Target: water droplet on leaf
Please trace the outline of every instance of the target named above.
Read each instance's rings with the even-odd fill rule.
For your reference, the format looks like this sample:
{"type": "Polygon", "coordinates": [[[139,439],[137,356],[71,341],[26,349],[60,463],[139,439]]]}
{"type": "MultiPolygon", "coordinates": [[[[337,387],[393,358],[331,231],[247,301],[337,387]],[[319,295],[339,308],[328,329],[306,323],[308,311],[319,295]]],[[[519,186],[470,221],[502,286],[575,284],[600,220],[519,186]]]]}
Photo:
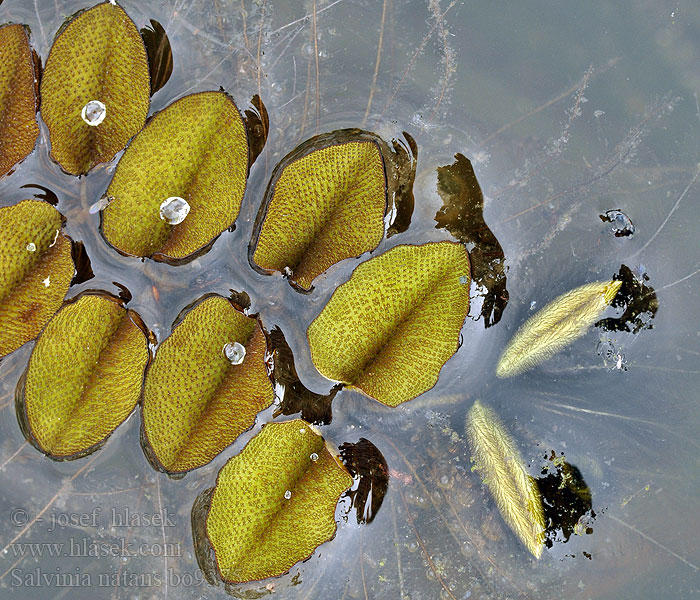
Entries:
{"type": "Polygon", "coordinates": [[[284,498],[288,500],[290,499],[292,494],[290,490],[286,490],[284,494],[284,498]]]}
{"type": "Polygon", "coordinates": [[[314,462],[316,462],[317,461],[319,457],[317,453],[312,453],[310,456],[310,460],[314,462]]]}
{"type": "Polygon", "coordinates": [[[246,349],[243,345],[238,342],[228,343],[224,346],[223,350],[224,354],[231,364],[236,365],[240,364],[244,361],[246,354],[246,349]]]}
{"type": "Polygon", "coordinates": [[[105,104],[98,100],[90,100],[83,108],[81,114],[82,119],[89,125],[94,127],[100,125],[104,120],[106,116],[106,108],[105,104]]]}
{"type": "Polygon", "coordinates": [[[95,214],[105,209],[109,205],[112,200],[112,198],[106,195],[97,201],[90,206],[88,210],[89,214],[95,214]]]}
{"type": "Polygon", "coordinates": [[[176,225],[182,223],[187,216],[190,210],[190,207],[187,201],[180,197],[170,197],[160,204],[160,218],[171,225],[176,225]]]}
{"type": "Polygon", "coordinates": [[[32,242],[31,242],[27,244],[26,249],[27,251],[31,252],[35,252],[36,250],[36,245],[32,242]]]}

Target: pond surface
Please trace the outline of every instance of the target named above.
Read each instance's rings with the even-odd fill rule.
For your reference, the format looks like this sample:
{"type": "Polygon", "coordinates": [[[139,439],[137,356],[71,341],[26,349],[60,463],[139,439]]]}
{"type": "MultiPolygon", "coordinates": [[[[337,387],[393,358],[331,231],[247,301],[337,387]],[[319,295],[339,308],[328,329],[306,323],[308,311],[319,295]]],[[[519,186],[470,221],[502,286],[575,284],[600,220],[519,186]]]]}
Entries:
{"type": "MultiPolygon", "coordinates": [[[[258,92],[270,113],[269,143],[253,167],[236,230],[223,234],[206,256],[179,267],[122,257],[110,250],[97,232],[98,216],[87,212],[107,188],[116,161],[78,179],[65,174],[49,160],[45,127],[34,153],[0,184],[0,207],[12,204],[36,192],[20,186],[37,184],[55,191],[71,237],[85,242],[96,278],[70,289],[69,296],[94,288],[117,292],[116,282],[130,288],[133,307],[162,341],[182,308],[206,292],[247,291],[266,328],[280,326],[293,351],[301,380],[312,390],[325,393],[334,385],[314,371],[304,332],[340,282],[345,281],[359,260],[344,260],[318,279],[312,295],[299,295],[280,276],[261,276],[248,266],[247,246],[265,186],[276,163],[306,137],[343,127],[362,126],[390,139],[406,131],[418,141],[416,209],[409,231],[382,241],[377,254],[397,244],[449,238],[432,220],[442,204],[436,190],[436,167],[450,164],[458,151],[471,159],[485,195],[485,219],[505,250],[510,301],[497,325],[485,329],[477,296],[463,330],[463,347],[445,366],[435,389],[393,410],[346,389],[335,397],[332,423],[320,429],[332,446],[366,437],[384,453],[392,476],[383,506],[371,524],[361,526],[339,506],[337,536],[283,578],[229,591],[238,597],[412,599],[515,598],[628,599],[700,597],[699,443],[700,327],[700,103],[700,15],[694,2],[636,2],[620,7],[604,2],[466,3],[446,0],[326,1],[283,2],[259,0],[123,0],[121,4],[140,28],[153,18],[163,24],[173,45],[174,77],[151,99],[154,112],[187,93],[224,87],[242,107],[258,92]],[[476,398],[496,409],[535,475],[553,450],[578,467],[593,495],[592,533],[556,543],[535,561],[507,528],[477,474],[471,472],[463,419],[476,398]],[[649,327],[636,334],[593,329],[562,353],[523,375],[502,381],[493,372],[502,349],[525,319],[559,295],[586,282],[612,278],[622,264],[647,275],[658,296],[659,310],[649,327]],[[632,237],[617,236],[600,214],[619,209],[635,224],[632,237]]],[[[259,416],[257,425],[210,464],[175,482],[152,470],[139,447],[139,414],[135,412],[98,453],[76,462],[52,463],[24,441],[14,416],[14,389],[31,353],[32,342],[0,362],[0,586],[4,598],[226,598],[224,590],[204,582],[191,546],[190,511],[196,495],[213,484],[218,471],[272,416],[272,408],[259,416]]],[[[45,63],[54,34],[65,17],[88,5],[71,0],[4,0],[0,20],[29,24],[33,45],[45,63]]]]}

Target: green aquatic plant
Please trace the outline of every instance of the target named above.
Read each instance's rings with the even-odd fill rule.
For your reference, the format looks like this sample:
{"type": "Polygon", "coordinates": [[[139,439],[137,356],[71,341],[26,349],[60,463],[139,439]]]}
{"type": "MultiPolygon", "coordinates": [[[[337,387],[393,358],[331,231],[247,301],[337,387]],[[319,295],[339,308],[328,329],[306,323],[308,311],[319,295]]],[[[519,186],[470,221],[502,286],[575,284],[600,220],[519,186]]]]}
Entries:
{"type": "Polygon", "coordinates": [[[38,96],[37,92],[39,73],[38,57],[31,47],[27,30],[23,25],[15,24],[0,26],[0,113],[3,117],[0,121],[0,176],[7,174],[13,167],[31,153],[35,146],[39,131],[36,115],[38,107],[38,96]]]}
{"type": "Polygon", "coordinates": [[[284,272],[294,286],[309,291],[315,278],[337,262],[375,249],[384,237],[384,217],[397,192],[410,176],[399,171],[407,165],[406,155],[392,151],[386,142],[372,133],[360,130],[344,130],[316,136],[303,143],[284,158],[273,173],[258,215],[249,254],[252,266],[263,273],[284,272]]]}
{"type": "Polygon", "coordinates": [[[249,146],[245,123],[232,98],[224,92],[202,92],[181,98],[156,115],[131,143],[120,161],[107,191],[108,206],[103,210],[101,229],[106,240],[121,253],[136,256],[146,256],[170,262],[191,259],[208,248],[223,231],[232,226],[239,212],[246,186],[249,164],[249,146]]]}
{"type": "Polygon", "coordinates": [[[18,412],[29,436],[38,449],[54,459],[72,459],[84,456],[101,447],[109,436],[132,412],[140,398],[144,371],[149,358],[148,342],[143,330],[144,326],[138,314],[124,308],[122,300],[103,294],[85,294],[63,306],[42,332],[33,350],[25,376],[18,412]]]}
{"type": "Polygon", "coordinates": [[[274,395],[265,364],[266,340],[259,320],[244,313],[227,299],[219,296],[209,296],[198,302],[186,312],[169,337],[162,342],[146,375],[143,396],[143,432],[147,453],[153,456],[158,467],[170,473],[181,473],[205,465],[254,424],[256,415],[272,403],[274,395]]]}
{"type": "Polygon", "coordinates": [[[60,307],[74,274],[71,240],[62,233],[63,216],[47,202],[36,200],[24,200],[12,206],[0,208],[0,356],[7,355],[37,336],[46,323],[60,307]]]}
{"type": "Polygon", "coordinates": [[[64,170],[73,175],[85,174],[98,164],[110,161],[144,125],[150,104],[150,81],[146,50],[138,30],[126,12],[114,2],[106,1],[80,13],[68,22],[56,37],[47,60],[41,82],[41,115],[49,130],[52,156],[64,170]]]}
{"type": "Polygon", "coordinates": [[[335,454],[330,451],[321,436],[300,419],[282,423],[268,423],[238,455],[229,460],[219,473],[206,517],[206,534],[211,544],[219,574],[225,582],[245,582],[277,576],[286,572],[296,563],[309,557],[318,546],[332,538],[336,532],[335,509],[340,495],[352,485],[352,478],[335,454]]]}
{"type": "Polygon", "coordinates": [[[412,399],[433,387],[445,362],[456,352],[459,346],[459,335],[468,312],[470,271],[468,253],[463,245],[451,242],[441,242],[414,246],[398,246],[356,268],[350,279],[338,288],[324,309],[309,327],[307,332],[313,363],[325,377],[358,389],[388,406],[395,406],[412,399]]]}

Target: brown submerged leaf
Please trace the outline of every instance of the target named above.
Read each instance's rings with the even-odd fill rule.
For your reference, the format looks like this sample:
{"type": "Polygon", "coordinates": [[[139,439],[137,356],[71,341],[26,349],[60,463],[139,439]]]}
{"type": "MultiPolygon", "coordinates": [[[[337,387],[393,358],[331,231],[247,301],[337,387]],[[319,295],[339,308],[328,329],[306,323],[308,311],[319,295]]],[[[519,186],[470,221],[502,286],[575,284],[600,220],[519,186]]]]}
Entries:
{"type": "Polygon", "coordinates": [[[274,382],[283,388],[280,404],[272,416],[300,414],[305,421],[314,424],[330,424],[332,420],[331,404],[340,388],[336,386],[326,395],[315,393],[307,389],[300,380],[295,367],[293,355],[281,329],[275,325],[269,334],[274,360],[274,367],[273,376],[274,382]]]}
{"type": "Polygon", "coordinates": [[[483,216],[484,202],[482,192],[471,163],[466,157],[458,153],[454,164],[437,168],[438,178],[437,188],[444,205],[435,215],[436,227],[447,229],[456,239],[466,244],[473,244],[470,253],[473,281],[485,290],[481,313],[486,328],[498,323],[509,299],[509,295],[506,287],[505,258],[503,250],[497,239],[485,222],[483,216]]]}
{"type": "Polygon", "coordinates": [[[25,418],[30,442],[51,458],[59,460],[79,458],[101,447],[114,430],[131,414],[140,397],[144,372],[149,356],[148,344],[139,316],[123,307],[120,300],[105,294],[88,293],[68,303],[54,316],[40,335],[31,355],[21,396],[20,419],[25,418]]]}
{"type": "Polygon", "coordinates": [[[389,469],[385,458],[379,449],[371,442],[363,437],[356,443],[344,443],[339,447],[341,459],[352,476],[356,479],[355,484],[346,494],[350,499],[351,505],[356,510],[356,519],[358,524],[368,524],[373,521],[381,507],[389,485],[389,469]]]}
{"type": "Polygon", "coordinates": [[[395,214],[386,234],[387,238],[406,231],[410,225],[415,205],[415,200],[413,192],[413,185],[415,180],[418,154],[418,148],[414,138],[404,131],[403,134],[405,141],[392,140],[393,152],[385,152],[386,157],[392,168],[390,169],[394,174],[391,181],[387,181],[390,192],[390,200],[393,204],[395,214]]]}
{"type": "Polygon", "coordinates": [[[169,39],[163,27],[158,21],[151,19],[149,25],[141,29],[140,33],[145,45],[147,52],[151,85],[150,92],[152,96],[165,85],[171,77],[173,69],[173,58],[172,51],[169,39]]]}
{"type": "Polygon", "coordinates": [[[480,473],[499,509],[504,520],[527,548],[537,559],[541,556],[545,538],[545,522],[541,497],[535,480],[526,472],[524,463],[514,443],[499,418],[493,410],[477,400],[467,414],[466,429],[475,469],[480,473]]]}
{"type": "Polygon", "coordinates": [[[158,462],[157,467],[169,473],[182,473],[205,465],[234,441],[243,432],[253,426],[257,414],[272,403],[274,395],[265,364],[266,340],[260,323],[256,318],[245,315],[226,298],[212,294],[197,301],[191,308],[185,309],[183,318],[159,347],[146,375],[143,396],[142,414],[147,455],[153,455],[158,462]],[[225,348],[228,344],[231,354],[228,358],[225,348]]]}
{"type": "Polygon", "coordinates": [[[150,102],[150,86],[147,55],[142,39],[135,25],[121,7],[108,1],[81,12],[67,23],[57,35],[47,60],[41,83],[41,114],[48,128],[51,142],[51,155],[66,172],[75,175],[85,174],[97,164],[110,161],[145,124],[150,102]],[[102,103],[104,110],[97,110],[96,102],[102,103]],[[90,119],[90,106],[96,111],[90,119]]]}
{"type": "Polygon", "coordinates": [[[43,327],[60,307],[74,275],[74,266],[71,256],[71,240],[61,233],[62,215],[48,203],[38,200],[24,200],[13,206],[0,208],[0,357],[9,354],[37,336],[43,327]]]}
{"type": "Polygon", "coordinates": [[[0,176],[7,174],[13,167],[33,151],[39,132],[36,113],[38,107],[37,88],[39,73],[35,72],[35,66],[27,32],[23,25],[10,24],[0,27],[0,113],[2,117],[0,121],[0,176]]]}

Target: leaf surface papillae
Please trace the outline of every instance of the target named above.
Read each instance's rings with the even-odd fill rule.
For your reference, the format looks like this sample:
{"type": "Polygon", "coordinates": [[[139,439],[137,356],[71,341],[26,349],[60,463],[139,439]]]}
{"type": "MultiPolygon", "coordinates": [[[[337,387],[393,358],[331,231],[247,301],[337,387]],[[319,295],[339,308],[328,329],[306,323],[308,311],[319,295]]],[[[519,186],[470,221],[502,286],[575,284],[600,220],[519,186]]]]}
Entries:
{"type": "Polygon", "coordinates": [[[150,81],[146,50],[137,28],[122,8],[109,1],[77,14],[56,37],[48,58],[41,83],[41,114],[49,130],[52,156],[64,170],[73,175],[85,174],[97,164],[110,161],[145,124],[150,102],[150,81]],[[103,122],[96,126],[88,125],[81,116],[83,108],[90,101],[100,101],[106,106],[106,115],[103,122]]]}
{"type": "Polygon", "coordinates": [[[107,241],[121,253],[137,256],[149,256],[176,261],[181,260],[204,248],[233,223],[238,215],[245,190],[248,171],[248,142],[244,123],[234,101],[224,92],[202,92],[181,98],[156,115],[132,142],[121,159],[106,194],[112,200],[103,213],[102,230],[107,241]],[[160,203],[172,197],[181,197],[190,205],[190,212],[181,224],[171,225],[160,218],[160,203]]]}
{"type": "Polygon", "coordinates": [[[325,134],[306,142],[285,158],[276,169],[262,205],[257,224],[260,228],[252,257],[253,264],[266,271],[291,272],[291,282],[305,290],[310,289],[314,279],[334,264],[346,258],[358,256],[377,247],[384,234],[384,217],[387,200],[386,180],[384,162],[378,143],[367,134],[348,136],[351,141],[336,142],[333,134],[325,134]]]}
{"type": "Polygon", "coordinates": [[[36,200],[24,200],[13,206],[0,208],[0,357],[8,354],[36,337],[47,322],[60,307],[75,272],[71,254],[71,241],[61,233],[62,215],[47,202],[36,200]]]}
{"type": "Polygon", "coordinates": [[[39,127],[36,119],[37,101],[37,77],[28,36],[24,25],[10,24],[0,27],[0,113],[2,117],[0,121],[0,177],[7,173],[33,150],[39,133],[39,127]]]}
{"type": "Polygon", "coordinates": [[[504,350],[497,365],[496,374],[500,377],[507,377],[519,374],[535,366],[549,358],[581,336],[595,323],[616,296],[622,284],[620,280],[593,282],[576,288],[558,297],[526,321],[518,330],[504,350]]]}
{"type": "Polygon", "coordinates": [[[149,356],[147,339],[144,333],[117,299],[99,294],[87,294],[65,305],[48,324],[40,336],[30,358],[24,389],[24,401],[27,420],[34,442],[44,452],[53,458],[69,458],[83,456],[99,446],[132,412],[140,398],[144,372],[149,356]]]}
{"type": "Polygon", "coordinates": [[[143,424],[147,439],[159,463],[167,472],[180,473],[205,465],[254,424],[257,413],[269,406],[274,398],[272,385],[268,377],[264,360],[266,349],[265,336],[257,319],[245,315],[234,307],[229,300],[220,296],[210,296],[198,302],[160,346],[146,376],[143,403],[143,424]],[[242,363],[234,365],[225,356],[223,347],[237,342],[247,349],[242,363]]]}
{"type": "Polygon", "coordinates": [[[476,401],[467,415],[466,430],[475,468],[479,471],[498,507],[504,520],[533,555],[537,558],[541,557],[545,536],[545,522],[541,496],[535,480],[527,472],[523,461],[513,441],[497,415],[490,407],[476,401]]]}
{"type": "Polygon", "coordinates": [[[412,399],[433,387],[444,364],[458,349],[460,332],[469,308],[469,260],[466,248],[457,242],[437,242],[416,246],[398,246],[360,265],[347,282],[338,288],[324,309],[307,330],[313,363],[322,375],[357,389],[385,404],[393,406],[412,399]]]}
{"type": "Polygon", "coordinates": [[[266,424],[239,455],[229,460],[219,473],[206,522],[206,530],[213,549],[220,574],[225,582],[246,582],[281,575],[299,561],[308,558],[317,547],[334,536],[336,528],[334,517],[336,505],[341,494],[353,484],[353,478],[326,447],[323,438],[312,430],[305,421],[296,419],[288,422],[266,424]]]}

